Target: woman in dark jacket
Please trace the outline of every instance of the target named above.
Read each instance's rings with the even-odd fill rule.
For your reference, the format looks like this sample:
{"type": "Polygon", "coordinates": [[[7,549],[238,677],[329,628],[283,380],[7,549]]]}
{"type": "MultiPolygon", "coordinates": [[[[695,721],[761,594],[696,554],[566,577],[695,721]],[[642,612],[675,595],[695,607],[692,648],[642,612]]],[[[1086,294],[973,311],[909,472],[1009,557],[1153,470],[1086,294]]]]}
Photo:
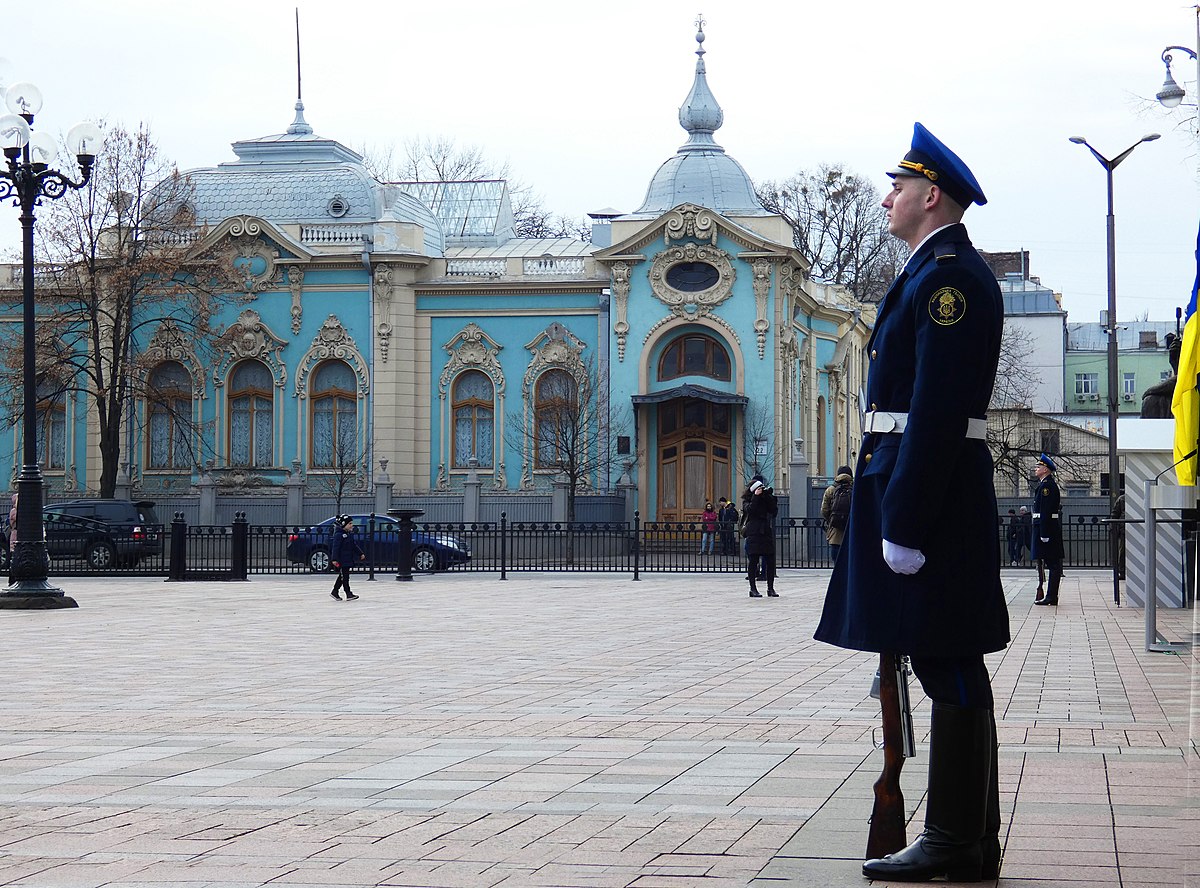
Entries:
{"type": "Polygon", "coordinates": [[[344,588],[347,600],[354,600],[358,598],[351,590],[349,577],[350,569],[354,563],[365,559],[365,554],[355,539],[353,533],[354,529],[353,520],[350,516],[340,515],[335,518],[335,526],[331,546],[331,560],[338,573],[331,594],[333,598],[340,600],[339,590],[344,588]]]}
{"type": "Polygon", "coordinates": [[[767,582],[767,596],[778,597],[774,588],[775,568],[775,544],[773,523],[778,511],[777,501],[772,490],[761,480],[755,479],[751,484],[744,502],[744,531],[748,561],[748,577],[750,588],[749,597],[762,597],[755,584],[760,562],[767,582]]]}

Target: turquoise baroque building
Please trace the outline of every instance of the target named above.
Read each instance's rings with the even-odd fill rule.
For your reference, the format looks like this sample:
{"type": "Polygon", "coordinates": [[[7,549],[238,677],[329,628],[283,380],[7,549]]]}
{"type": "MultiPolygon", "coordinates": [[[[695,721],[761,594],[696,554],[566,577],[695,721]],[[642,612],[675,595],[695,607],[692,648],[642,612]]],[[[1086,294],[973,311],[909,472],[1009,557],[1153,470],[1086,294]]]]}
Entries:
{"type": "MultiPolygon", "coordinates": [[[[219,338],[202,351],[166,322],[143,344],[148,363],[197,420],[193,429],[177,428],[151,404],[134,404],[128,458],[133,490],[153,499],[188,493],[204,474],[230,492],[281,493],[288,479],[302,478],[311,494],[326,490],[338,464],[355,466],[351,489],[366,493],[385,467],[399,494],[455,492],[474,471],[492,493],[547,490],[560,469],[538,437],[542,412],[555,396],[599,388],[589,411],[585,447],[606,455],[584,481],[585,492],[635,488],[642,515],[662,520],[695,518],[708,500],[737,496],[755,470],[795,497],[853,458],[859,438],[857,400],[873,307],[860,305],[841,289],[813,281],[785,220],[761,208],[747,173],[713,138],[724,116],[707,83],[701,32],[693,86],[678,114],[687,140],[652,176],[644,201],[633,213],[597,213],[592,240],[518,238],[504,181],[385,183],[374,180],[357,153],[312,131],[300,102],[286,133],[234,143],[235,160],[190,172],[192,213],[206,234],[194,253],[223,267],[231,291],[219,338]]],[[[56,493],[95,491],[100,471],[84,404],[72,403],[58,416],[43,419],[45,472],[56,493]]],[[[16,429],[3,458],[19,453],[16,429]]]]}

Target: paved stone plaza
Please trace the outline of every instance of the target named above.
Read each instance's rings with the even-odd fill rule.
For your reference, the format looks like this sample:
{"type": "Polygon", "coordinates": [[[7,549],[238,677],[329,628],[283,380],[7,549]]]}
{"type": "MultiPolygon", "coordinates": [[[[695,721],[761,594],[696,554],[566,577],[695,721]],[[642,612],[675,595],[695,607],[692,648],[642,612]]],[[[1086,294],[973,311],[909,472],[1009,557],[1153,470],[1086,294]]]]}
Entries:
{"type": "MultiPolygon", "coordinates": [[[[725,575],[614,576],[458,574],[356,583],[359,602],[334,602],[325,576],[257,577],[246,583],[168,583],[153,579],[69,579],[62,584],[80,602],[80,610],[0,613],[4,679],[0,694],[0,885],[42,886],[290,886],[866,886],[859,872],[879,754],[871,745],[879,705],[867,695],[876,659],[811,641],[828,571],[783,574],[780,599],[750,600],[738,578],[725,575]]],[[[1198,857],[1195,742],[1196,656],[1143,652],[1142,611],[1114,608],[1107,574],[1068,572],[1058,610],[1033,607],[1029,572],[1005,573],[1015,641],[992,659],[1000,730],[1005,886],[1182,886],[1198,857]]],[[[906,801],[920,823],[926,761],[924,747],[903,769],[906,801]]],[[[1192,614],[1167,610],[1158,622],[1169,638],[1191,638],[1192,614]]],[[[913,687],[919,742],[928,730],[928,701],[913,687]]]]}

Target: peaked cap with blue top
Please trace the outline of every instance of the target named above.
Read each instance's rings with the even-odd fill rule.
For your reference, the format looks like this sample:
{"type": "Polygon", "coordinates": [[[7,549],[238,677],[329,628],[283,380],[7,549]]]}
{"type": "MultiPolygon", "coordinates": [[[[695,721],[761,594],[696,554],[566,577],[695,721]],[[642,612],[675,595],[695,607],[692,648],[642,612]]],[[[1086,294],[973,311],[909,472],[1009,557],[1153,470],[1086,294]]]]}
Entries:
{"type": "Polygon", "coordinates": [[[888,171],[887,176],[924,177],[937,186],[964,209],[972,203],[984,205],[987,201],[977,180],[963,161],[919,122],[914,124],[911,148],[895,170],[888,171]]]}

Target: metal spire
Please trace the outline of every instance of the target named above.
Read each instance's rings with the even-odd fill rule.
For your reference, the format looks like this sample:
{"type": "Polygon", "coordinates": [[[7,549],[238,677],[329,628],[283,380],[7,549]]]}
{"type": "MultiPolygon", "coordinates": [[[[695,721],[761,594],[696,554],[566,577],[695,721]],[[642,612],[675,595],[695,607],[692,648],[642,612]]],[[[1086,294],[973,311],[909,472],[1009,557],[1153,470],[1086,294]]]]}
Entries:
{"type": "Polygon", "coordinates": [[[297,100],[295,106],[296,117],[287,130],[288,134],[304,135],[313,134],[313,129],[306,121],[303,114],[304,108],[301,89],[301,73],[300,36],[298,6],[295,10],[297,83],[297,100]]]}

